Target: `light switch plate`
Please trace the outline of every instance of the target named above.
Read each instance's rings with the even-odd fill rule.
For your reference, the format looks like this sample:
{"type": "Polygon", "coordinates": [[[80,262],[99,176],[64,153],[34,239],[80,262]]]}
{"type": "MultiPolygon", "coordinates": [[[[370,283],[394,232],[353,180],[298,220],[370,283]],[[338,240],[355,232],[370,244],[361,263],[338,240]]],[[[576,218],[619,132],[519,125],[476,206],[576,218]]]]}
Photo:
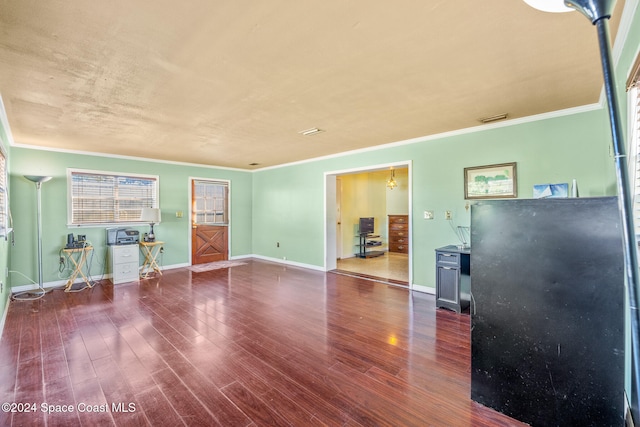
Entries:
{"type": "Polygon", "coordinates": [[[426,220],[430,220],[434,219],[434,212],[432,211],[425,210],[424,213],[424,219],[426,220]]]}

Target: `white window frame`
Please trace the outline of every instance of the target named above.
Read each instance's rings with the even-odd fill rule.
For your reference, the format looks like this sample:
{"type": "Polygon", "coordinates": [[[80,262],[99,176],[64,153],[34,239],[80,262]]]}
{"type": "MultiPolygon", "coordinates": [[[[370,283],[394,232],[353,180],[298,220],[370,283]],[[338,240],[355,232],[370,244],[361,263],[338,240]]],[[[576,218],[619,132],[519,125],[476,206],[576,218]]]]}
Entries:
{"type": "Polygon", "coordinates": [[[630,117],[629,148],[630,154],[628,167],[629,173],[629,178],[633,191],[633,215],[636,238],[638,241],[640,238],[640,128],[640,89],[636,86],[629,90],[630,97],[629,112],[630,117]]]}
{"type": "Polygon", "coordinates": [[[640,53],[633,66],[627,82],[628,100],[629,134],[628,151],[629,155],[628,159],[629,183],[633,190],[633,219],[636,237],[636,241],[640,242],[640,53]]]}
{"type": "Polygon", "coordinates": [[[69,227],[99,227],[125,225],[144,224],[138,219],[132,219],[118,220],[119,214],[117,208],[119,201],[126,200],[130,202],[136,199],[127,199],[114,197],[114,204],[113,215],[116,220],[110,221],[88,221],[76,220],[74,223],[74,200],[73,175],[88,175],[96,177],[102,177],[119,179],[120,178],[146,179],[155,182],[154,193],[150,204],[141,200],[139,206],[134,206],[134,208],[141,208],[146,207],[159,208],[159,193],[160,181],[158,175],[153,175],[129,173],[70,168],[67,170],[67,223],[69,227]]]}
{"type": "Polygon", "coordinates": [[[193,188],[192,195],[192,199],[196,200],[192,208],[192,224],[203,224],[219,226],[229,226],[229,205],[230,185],[229,181],[210,179],[192,179],[193,188]],[[206,197],[198,199],[194,192],[198,184],[206,186],[219,187],[224,189],[224,195],[222,201],[218,198],[210,198],[206,197]],[[198,221],[198,216],[204,216],[205,221],[198,221]],[[203,206],[198,206],[198,201],[204,204],[203,206]],[[222,206],[218,205],[222,202],[222,206]]]}

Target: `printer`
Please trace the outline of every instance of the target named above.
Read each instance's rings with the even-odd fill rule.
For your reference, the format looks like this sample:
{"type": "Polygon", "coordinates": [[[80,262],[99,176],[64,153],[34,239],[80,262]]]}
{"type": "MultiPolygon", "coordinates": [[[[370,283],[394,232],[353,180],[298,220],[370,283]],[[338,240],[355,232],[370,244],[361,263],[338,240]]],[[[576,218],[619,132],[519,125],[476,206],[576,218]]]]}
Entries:
{"type": "Polygon", "coordinates": [[[139,231],[134,229],[120,228],[106,228],[107,238],[107,245],[122,245],[139,244],[139,231]]]}

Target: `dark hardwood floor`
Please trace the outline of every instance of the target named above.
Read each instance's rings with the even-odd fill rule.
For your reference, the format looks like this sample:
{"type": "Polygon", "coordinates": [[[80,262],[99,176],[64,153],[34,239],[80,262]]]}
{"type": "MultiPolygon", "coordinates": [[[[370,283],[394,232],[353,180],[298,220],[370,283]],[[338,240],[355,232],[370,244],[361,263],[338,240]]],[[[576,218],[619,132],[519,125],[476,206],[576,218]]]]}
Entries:
{"type": "Polygon", "coordinates": [[[11,301],[0,345],[0,401],[17,403],[12,407],[16,412],[0,412],[0,425],[94,426],[99,425],[290,426],[518,426],[522,424],[470,400],[470,317],[436,309],[433,296],[349,276],[314,271],[249,259],[246,265],[200,273],[182,269],[165,271],[161,277],[113,287],[108,281],[78,293],[51,292],[37,302],[11,301]]]}

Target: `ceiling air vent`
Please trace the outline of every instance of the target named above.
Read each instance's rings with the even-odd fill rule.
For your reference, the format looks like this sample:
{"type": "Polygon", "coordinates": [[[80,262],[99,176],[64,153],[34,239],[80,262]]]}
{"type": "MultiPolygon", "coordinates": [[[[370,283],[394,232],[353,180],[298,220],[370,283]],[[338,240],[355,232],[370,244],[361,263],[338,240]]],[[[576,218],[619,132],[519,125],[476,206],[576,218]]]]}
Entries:
{"type": "Polygon", "coordinates": [[[492,116],[479,119],[479,121],[485,124],[497,121],[506,119],[509,115],[506,113],[501,113],[503,114],[499,114],[492,116]]]}

